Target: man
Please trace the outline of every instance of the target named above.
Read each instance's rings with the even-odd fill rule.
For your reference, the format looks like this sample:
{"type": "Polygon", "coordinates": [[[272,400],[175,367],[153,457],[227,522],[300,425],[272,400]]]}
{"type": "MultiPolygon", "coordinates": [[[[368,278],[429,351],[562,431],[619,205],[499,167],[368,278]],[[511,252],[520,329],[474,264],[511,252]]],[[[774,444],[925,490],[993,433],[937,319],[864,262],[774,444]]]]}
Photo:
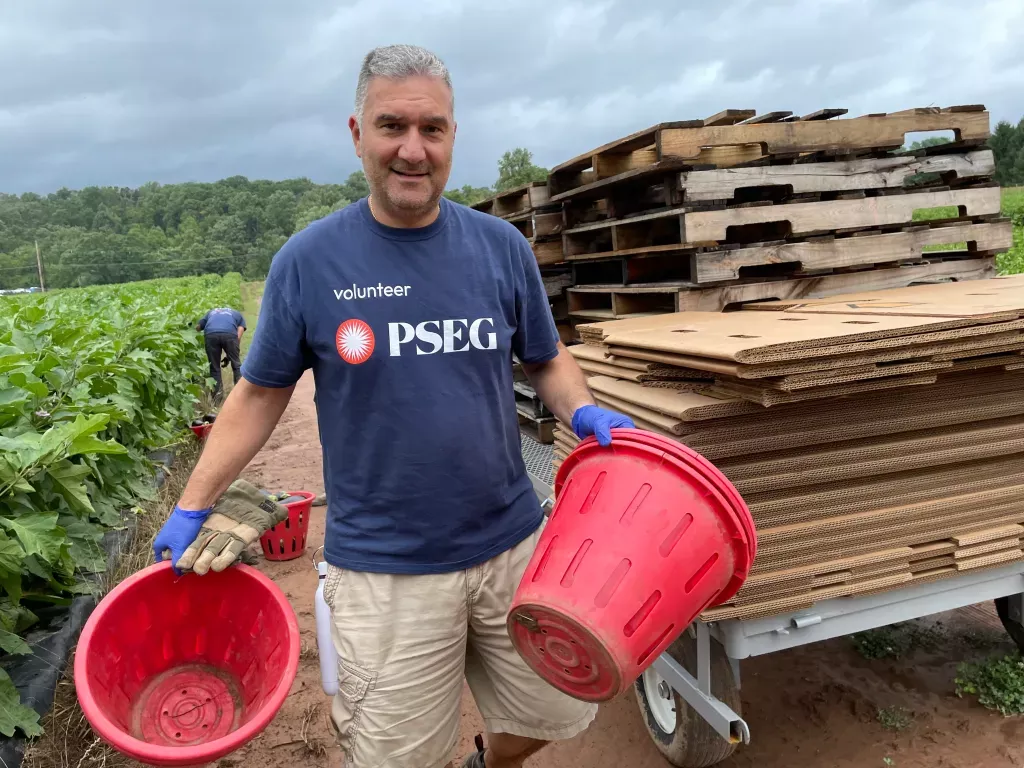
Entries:
{"type": "Polygon", "coordinates": [[[238,385],[240,378],[240,343],[246,326],[243,314],[233,309],[224,307],[211,309],[197,322],[196,331],[204,331],[205,347],[210,367],[210,373],[215,382],[214,398],[219,401],[223,391],[221,368],[222,354],[225,355],[232,368],[233,384],[238,385]]]}
{"type": "Polygon", "coordinates": [[[200,572],[232,562],[232,551],[216,552],[230,536],[211,532],[235,529],[246,543],[270,522],[262,512],[242,523],[209,510],[268,438],[305,368],[313,369],[329,509],[324,554],[330,566],[324,593],[333,615],[340,691],[332,703],[332,718],[350,768],[443,768],[459,735],[461,681],[466,678],[487,726],[486,749],[464,758],[463,767],[515,768],[549,741],[574,737],[591,723],[597,707],[566,696],[539,678],[516,654],[504,625],[512,598],[537,542],[543,517],[521,457],[511,373],[513,352],[546,405],[582,437],[594,434],[606,446],[614,427],[633,427],[628,417],[596,407],[579,368],[559,340],[534,255],[524,237],[507,222],[452,203],[441,196],[450,172],[456,126],[449,73],[438,57],[418,47],[393,46],[374,50],[362,62],[350,130],[369,183],[370,195],[295,234],[274,258],[267,280],[258,328],[243,370],[243,379],[230,395],[178,505],[154,544],[158,556],[167,548],[178,566],[200,572]],[[207,534],[181,558],[208,516],[207,534]],[[206,535],[221,543],[204,555],[206,535]]]}

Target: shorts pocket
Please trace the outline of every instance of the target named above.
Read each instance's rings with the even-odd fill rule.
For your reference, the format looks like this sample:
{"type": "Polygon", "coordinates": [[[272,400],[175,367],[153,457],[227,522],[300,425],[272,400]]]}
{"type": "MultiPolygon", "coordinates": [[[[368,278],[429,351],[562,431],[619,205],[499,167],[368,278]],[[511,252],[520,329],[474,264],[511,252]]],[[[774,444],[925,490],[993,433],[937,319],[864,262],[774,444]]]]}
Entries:
{"type": "Polygon", "coordinates": [[[338,666],[339,676],[339,692],[350,704],[355,705],[361,704],[366,695],[376,682],[376,674],[345,660],[339,660],[338,666]]]}
{"type": "Polygon", "coordinates": [[[329,564],[325,578],[323,595],[325,602],[333,612],[335,609],[335,599],[344,574],[345,570],[329,564]]]}
{"type": "Polygon", "coordinates": [[[365,700],[375,684],[377,675],[350,662],[339,660],[338,665],[339,688],[332,706],[332,722],[339,737],[339,742],[351,761],[356,762],[356,754],[361,747],[365,748],[365,739],[361,739],[361,717],[365,700]]]}

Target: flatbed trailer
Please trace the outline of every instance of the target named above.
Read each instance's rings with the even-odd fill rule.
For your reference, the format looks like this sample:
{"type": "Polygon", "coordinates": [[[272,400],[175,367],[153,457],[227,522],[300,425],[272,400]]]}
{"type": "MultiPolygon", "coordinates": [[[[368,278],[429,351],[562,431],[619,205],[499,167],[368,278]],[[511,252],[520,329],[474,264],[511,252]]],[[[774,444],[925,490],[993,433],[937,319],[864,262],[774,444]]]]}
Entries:
{"type": "MultiPolygon", "coordinates": [[[[739,744],[749,744],[752,732],[742,717],[739,692],[741,683],[740,660],[860,632],[993,600],[1001,622],[1015,643],[1024,651],[1024,561],[978,572],[966,571],[948,578],[871,595],[846,597],[822,601],[809,608],[756,619],[736,619],[714,622],[695,621],[635,682],[635,694],[650,736],[670,764],[683,768],[709,768],[730,756],[739,744]]],[[[540,444],[524,433],[521,441],[522,453],[535,490],[546,512],[553,508],[552,446],[540,444]]]]}

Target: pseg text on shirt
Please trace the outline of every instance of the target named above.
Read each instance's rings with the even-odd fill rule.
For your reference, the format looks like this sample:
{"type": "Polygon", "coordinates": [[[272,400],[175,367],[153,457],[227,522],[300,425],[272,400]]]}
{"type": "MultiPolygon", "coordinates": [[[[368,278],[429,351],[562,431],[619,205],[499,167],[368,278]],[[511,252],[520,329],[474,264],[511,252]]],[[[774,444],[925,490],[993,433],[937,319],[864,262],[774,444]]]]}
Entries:
{"type": "Polygon", "coordinates": [[[337,300],[350,300],[387,297],[404,297],[408,295],[411,286],[405,285],[384,285],[378,282],[377,286],[360,287],[353,283],[352,288],[334,289],[334,293],[337,300]]]}

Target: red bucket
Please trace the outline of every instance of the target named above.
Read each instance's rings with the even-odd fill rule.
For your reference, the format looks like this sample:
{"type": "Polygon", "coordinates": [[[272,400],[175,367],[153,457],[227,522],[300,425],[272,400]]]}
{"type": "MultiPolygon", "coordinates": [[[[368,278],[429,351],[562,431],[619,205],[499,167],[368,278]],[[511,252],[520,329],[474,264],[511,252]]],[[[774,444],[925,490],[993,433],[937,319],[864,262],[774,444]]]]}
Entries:
{"type": "Polygon", "coordinates": [[[306,549],[309,517],[315,494],[305,491],[289,491],[289,496],[301,496],[303,499],[290,502],[285,505],[289,512],[288,518],[267,531],[260,537],[260,543],[266,558],[273,561],[285,561],[294,559],[303,555],[306,549]]]}
{"type": "Polygon", "coordinates": [[[563,692],[585,701],[608,701],[622,692],[707,608],[726,602],[740,590],[756,554],[756,530],[748,509],[731,483],[706,459],[673,440],[639,429],[614,429],[612,446],[601,448],[593,437],[587,438],[564,460],[555,480],[556,503],[516,593],[506,624],[516,650],[541,677],[563,692]]]}
{"type": "Polygon", "coordinates": [[[199,440],[202,441],[206,439],[214,423],[205,423],[200,425],[190,425],[190,429],[199,440]]]}
{"type": "Polygon", "coordinates": [[[118,751],[146,765],[197,766],[218,760],[250,741],[269,724],[286,699],[299,667],[300,637],[296,616],[280,588],[258,570],[239,564],[218,573],[175,575],[168,560],[139,571],[114,588],[93,611],[80,636],[74,663],[75,687],[84,715],[100,737],[118,751]]]}

